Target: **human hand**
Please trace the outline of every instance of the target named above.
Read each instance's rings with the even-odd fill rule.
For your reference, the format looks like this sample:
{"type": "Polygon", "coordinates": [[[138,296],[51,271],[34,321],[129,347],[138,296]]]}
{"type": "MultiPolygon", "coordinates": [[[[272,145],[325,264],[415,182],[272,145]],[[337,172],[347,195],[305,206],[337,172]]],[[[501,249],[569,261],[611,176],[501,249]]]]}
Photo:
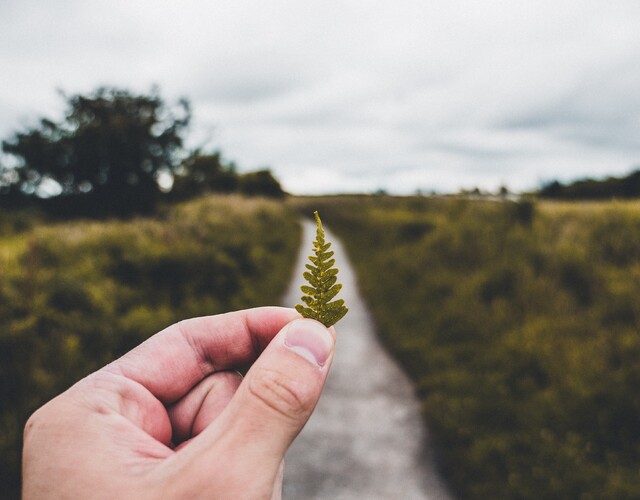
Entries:
{"type": "Polygon", "coordinates": [[[248,499],[281,498],[283,459],[288,447],[307,421],[319,398],[332,360],[336,332],[312,320],[303,319],[292,309],[270,307],[187,320],[168,327],[114,362],[85,378],[35,412],[25,426],[23,458],[23,498],[136,498],[205,498],[248,499]],[[244,379],[233,369],[256,360],[244,379]]]}

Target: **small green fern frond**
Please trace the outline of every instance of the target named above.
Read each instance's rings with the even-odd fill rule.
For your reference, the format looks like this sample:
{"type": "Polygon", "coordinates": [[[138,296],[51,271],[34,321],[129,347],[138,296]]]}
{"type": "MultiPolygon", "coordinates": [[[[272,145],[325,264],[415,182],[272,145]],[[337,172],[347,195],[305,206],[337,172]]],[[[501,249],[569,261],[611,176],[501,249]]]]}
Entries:
{"type": "Polygon", "coordinates": [[[314,256],[308,256],[311,263],[304,266],[309,270],[302,274],[309,284],[301,287],[303,294],[301,300],[306,306],[298,304],[294,307],[304,317],[317,320],[329,327],[338,322],[348,311],[342,299],[331,302],[342,289],[342,285],[337,282],[338,269],[333,267],[335,265],[334,252],[329,250],[331,243],[325,241],[325,235],[319,215],[316,210],[314,214],[317,226],[316,239],[313,243],[314,256]]]}

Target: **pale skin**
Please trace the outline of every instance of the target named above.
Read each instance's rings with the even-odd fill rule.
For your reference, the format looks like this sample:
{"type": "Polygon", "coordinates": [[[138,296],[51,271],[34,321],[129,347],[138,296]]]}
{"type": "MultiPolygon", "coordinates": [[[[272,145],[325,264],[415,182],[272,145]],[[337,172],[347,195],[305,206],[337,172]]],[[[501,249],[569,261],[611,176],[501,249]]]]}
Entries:
{"type": "Polygon", "coordinates": [[[25,428],[23,459],[23,499],[56,498],[157,498],[170,499],[199,498],[268,499],[281,497],[284,454],[309,417],[318,400],[333,358],[336,331],[310,319],[301,319],[298,313],[291,309],[270,307],[187,320],[165,329],[119,359],[82,380],[38,410],[29,420],[25,428]],[[255,361],[243,379],[234,369],[255,361]]]}

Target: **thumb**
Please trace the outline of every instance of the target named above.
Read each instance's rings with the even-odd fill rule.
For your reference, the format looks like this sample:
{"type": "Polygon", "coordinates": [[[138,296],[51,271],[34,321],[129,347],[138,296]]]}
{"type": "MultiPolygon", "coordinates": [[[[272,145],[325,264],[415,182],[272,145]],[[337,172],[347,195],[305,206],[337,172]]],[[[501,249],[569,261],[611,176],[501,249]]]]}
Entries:
{"type": "Polygon", "coordinates": [[[333,334],[319,322],[301,318],[290,323],[277,335],[250,369],[227,409],[229,418],[227,432],[235,434],[238,440],[249,441],[252,452],[263,456],[272,455],[278,466],[292,441],[304,426],[318,402],[327,375],[333,352],[334,342],[333,334]]]}
{"type": "Polygon", "coordinates": [[[333,356],[335,331],[311,319],[299,319],[291,322],[278,333],[250,369],[232,399],[223,412],[199,437],[199,463],[218,463],[224,456],[225,470],[233,475],[227,479],[234,483],[238,480],[247,491],[246,487],[273,488],[276,481],[281,463],[289,446],[308,420],[320,397],[333,356]],[[248,485],[252,480],[263,485],[248,485]]]}

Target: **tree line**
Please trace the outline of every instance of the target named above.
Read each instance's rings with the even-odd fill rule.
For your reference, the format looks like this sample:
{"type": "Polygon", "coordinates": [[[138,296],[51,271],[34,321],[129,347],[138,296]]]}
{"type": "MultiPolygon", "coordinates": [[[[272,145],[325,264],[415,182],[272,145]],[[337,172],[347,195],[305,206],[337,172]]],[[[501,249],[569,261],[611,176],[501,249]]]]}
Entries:
{"type": "Polygon", "coordinates": [[[198,149],[189,151],[185,146],[185,134],[191,119],[190,101],[182,99],[170,106],[155,89],[149,94],[136,94],[122,88],[101,87],[87,95],[61,95],[65,102],[65,116],[59,121],[41,117],[37,125],[15,133],[8,139],[1,142],[6,160],[0,164],[0,209],[10,209],[37,206],[53,216],[121,216],[153,212],[161,200],[176,201],[191,198],[210,192],[239,193],[281,198],[286,194],[268,169],[242,174],[238,173],[234,163],[225,161],[220,152],[205,152],[198,149]]]}
{"type": "Polygon", "coordinates": [[[556,199],[581,200],[595,200],[619,198],[623,199],[640,197],[640,168],[623,177],[610,177],[600,180],[586,178],[565,184],[555,181],[546,184],[539,190],[539,196],[543,198],[556,199]]]}

